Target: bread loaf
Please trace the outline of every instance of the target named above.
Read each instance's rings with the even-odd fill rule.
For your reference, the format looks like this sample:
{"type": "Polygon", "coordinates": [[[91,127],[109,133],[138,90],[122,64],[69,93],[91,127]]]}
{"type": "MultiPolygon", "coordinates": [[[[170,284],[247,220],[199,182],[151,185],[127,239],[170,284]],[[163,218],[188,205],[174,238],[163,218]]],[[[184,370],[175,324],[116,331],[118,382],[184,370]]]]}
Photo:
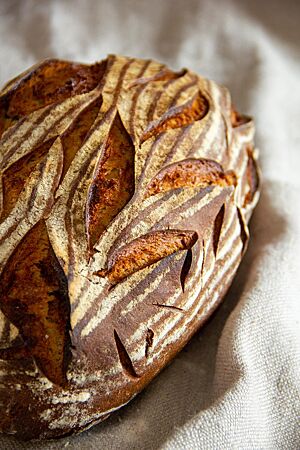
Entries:
{"type": "Polygon", "coordinates": [[[259,196],[259,179],[253,137],[255,128],[251,119],[234,111],[227,89],[188,70],[174,72],[158,62],[110,55],[105,61],[91,65],[55,60],[46,60],[9,82],[0,93],[0,209],[0,431],[26,438],[52,438],[79,432],[104,419],[113,411],[125,404],[144,388],[180,350],[220,303],[232,280],[247,246],[249,235],[247,224],[259,196]]]}

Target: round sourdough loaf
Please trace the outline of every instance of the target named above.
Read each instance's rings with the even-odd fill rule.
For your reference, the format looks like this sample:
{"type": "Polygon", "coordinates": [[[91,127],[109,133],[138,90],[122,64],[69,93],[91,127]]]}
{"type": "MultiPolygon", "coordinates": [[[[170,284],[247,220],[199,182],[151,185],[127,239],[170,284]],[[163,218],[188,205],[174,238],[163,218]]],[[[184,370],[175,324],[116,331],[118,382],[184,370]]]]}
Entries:
{"type": "Polygon", "coordinates": [[[233,109],[227,89],[186,69],[176,72],[157,62],[112,55],[100,63],[88,65],[56,60],[46,60],[9,82],[0,93],[0,207],[0,431],[26,438],[53,438],[81,431],[102,420],[133,398],[177,354],[199,327],[215,310],[229,287],[246,248],[249,235],[247,223],[258,199],[259,183],[255,150],[253,144],[254,127],[251,118],[239,114],[233,109]]]}

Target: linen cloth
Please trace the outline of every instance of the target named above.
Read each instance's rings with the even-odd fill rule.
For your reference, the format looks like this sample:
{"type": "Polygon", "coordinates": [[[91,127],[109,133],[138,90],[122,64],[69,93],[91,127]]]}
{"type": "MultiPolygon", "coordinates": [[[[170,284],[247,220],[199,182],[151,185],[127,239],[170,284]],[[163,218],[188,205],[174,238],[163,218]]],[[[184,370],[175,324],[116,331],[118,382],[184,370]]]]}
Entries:
{"type": "Polygon", "coordinates": [[[51,56],[87,62],[98,60],[110,53],[157,59],[168,64],[173,68],[188,67],[227,86],[239,111],[255,116],[257,128],[256,142],[260,149],[263,184],[261,199],[252,219],[250,229],[252,238],[246,255],[225,301],[210,321],[192,340],[171,365],[158,376],[145,391],[128,406],[103,423],[78,436],[45,443],[23,443],[12,437],[0,437],[0,449],[150,449],[300,449],[300,172],[300,85],[300,3],[296,1],[247,1],[175,0],[55,1],[1,0],[0,5],[0,80],[2,84],[40,59],[51,56]]]}

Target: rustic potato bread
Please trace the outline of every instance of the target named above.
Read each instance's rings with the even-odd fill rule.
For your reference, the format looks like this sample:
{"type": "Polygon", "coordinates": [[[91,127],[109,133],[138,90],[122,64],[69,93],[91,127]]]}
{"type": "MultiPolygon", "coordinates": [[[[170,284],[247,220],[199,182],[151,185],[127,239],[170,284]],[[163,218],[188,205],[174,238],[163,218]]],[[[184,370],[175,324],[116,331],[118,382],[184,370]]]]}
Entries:
{"type": "Polygon", "coordinates": [[[253,144],[254,127],[251,118],[238,114],[233,108],[228,90],[187,70],[174,72],[156,61],[110,56],[105,60],[92,66],[57,60],[46,60],[9,82],[0,93],[0,212],[0,431],[26,438],[52,438],[79,432],[102,420],[141,391],[176,354],[217,307],[229,287],[246,248],[249,235],[247,223],[258,199],[259,183],[256,154],[253,144]]]}

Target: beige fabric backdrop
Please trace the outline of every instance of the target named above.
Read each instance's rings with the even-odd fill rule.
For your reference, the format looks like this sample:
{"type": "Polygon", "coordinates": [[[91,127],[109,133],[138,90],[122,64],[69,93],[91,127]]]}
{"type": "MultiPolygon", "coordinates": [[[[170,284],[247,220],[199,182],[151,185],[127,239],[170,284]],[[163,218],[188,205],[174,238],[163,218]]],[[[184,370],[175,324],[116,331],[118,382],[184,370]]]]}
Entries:
{"type": "Polygon", "coordinates": [[[49,443],[21,443],[12,438],[0,437],[0,447],[4,449],[150,449],[300,449],[300,213],[300,124],[300,89],[299,85],[300,71],[300,3],[295,0],[254,1],[168,0],[62,1],[0,0],[0,82],[4,82],[38,60],[50,56],[54,56],[92,62],[114,52],[134,56],[156,58],[176,68],[187,66],[228,86],[239,109],[255,116],[257,124],[257,143],[261,150],[261,160],[264,176],[263,193],[251,224],[252,238],[249,249],[227,298],[212,319],[168,368],[139,396],[127,408],[80,436],[49,443]]]}

